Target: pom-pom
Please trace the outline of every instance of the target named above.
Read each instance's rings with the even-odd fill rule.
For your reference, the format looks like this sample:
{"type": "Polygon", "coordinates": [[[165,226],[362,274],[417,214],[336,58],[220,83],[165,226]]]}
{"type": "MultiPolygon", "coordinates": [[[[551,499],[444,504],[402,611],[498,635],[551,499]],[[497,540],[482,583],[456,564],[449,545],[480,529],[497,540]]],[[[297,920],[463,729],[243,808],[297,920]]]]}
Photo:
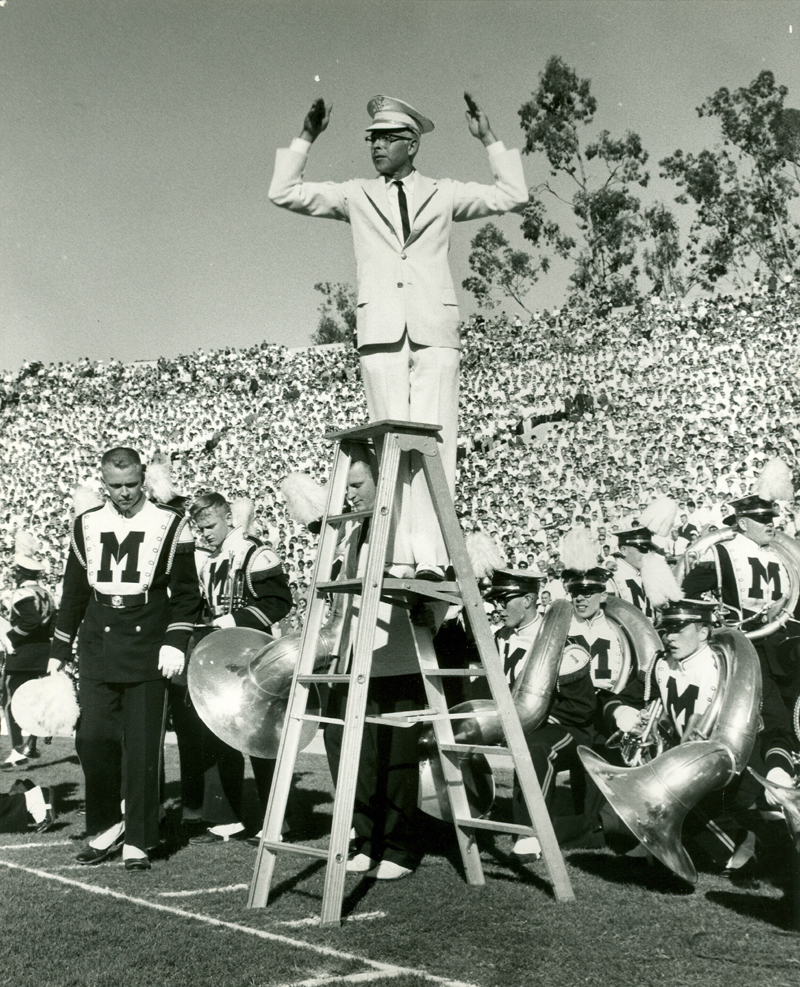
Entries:
{"type": "Polygon", "coordinates": [[[761,498],[771,501],[788,501],[793,499],[794,495],[791,470],[779,457],[773,457],[764,466],[754,485],[753,492],[761,498]]]}
{"type": "Polygon", "coordinates": [[[598,557],[601,553],[600,547],[594,540],[588,528],[581,525],[573,528],[567,532],[562,540],[560,553],[562,561],[566,569],[575,570],[584,572],[598,566],[598,557]]]}
{"type": "Polygon", "coordinates": [[[255,514],[255,507],[253,501],[245,497],[235,499],[231,504],[231,512],[233,523],[235,527],[241,527],[244,534],[248,535],[253,533],[253,526],[255,514]]]}
{"type": "Polygon", "coordinates": [[[308,474],[299,472],[294,472],[287,475],[279,486],[287,506],[288,514],[297,522],[306,525],[319,520],[323,515],[327,501],[327,489],[319,484],[308,474]]]}
{"type": "Polygon", "coordinates": [[[465,537],[465,545],[475,576],[479,579],[491,579],[495,571],[506,567],[506,562],[499,547],[491,537],[482,532],[475,532],[465,537]]]}
{"type": "Polygon", "coordinates": [[[641,571],[642,581],[645,591],[653,606],[661,607],[670,602],[676,602],[683,598],[684,594],[665,558],[657,552],[650,552],[643,557],[641,571]]]}
{"type": "Polygon", "coordinates": [[[668,497],[659,497],[650,504],[639,517],[640,525],[650,530],[655,536],[667,537],[671,532],[678,510],[678,502],[668,497]]]}
{"type": "Polygon", "coordinates": [[[162,504],[168,504],[177,497],[181,496],[172,479],[170,464],[166,461],[160,459],[150,463],[146,469],[144,487],[151,499],[162,504]]]}
{"type": "Polygon", "coordinates": [[[66,673],[59,672],[39,679],[34,679],[22,684],[16,691],[13,697],[11,707],[13,715],[23,732],[39,737],[47,737],[71,734],[78,719],[79,709],[72,681],[66,673]]]}
{"type": "Polygon", "coordinates": [[[89,510],[103,505],[104,500],[96,488],[85,483],[77,485],[72,493],[73,509],[74,517],[77,517],[89,510]]]}

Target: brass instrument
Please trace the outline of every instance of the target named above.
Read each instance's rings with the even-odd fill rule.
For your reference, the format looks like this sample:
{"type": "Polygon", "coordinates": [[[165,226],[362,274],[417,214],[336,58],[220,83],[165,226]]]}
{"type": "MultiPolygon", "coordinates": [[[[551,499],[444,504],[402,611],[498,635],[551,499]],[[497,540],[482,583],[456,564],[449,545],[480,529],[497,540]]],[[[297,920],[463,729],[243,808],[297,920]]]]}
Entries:
{"type": "Polygon", "coordinates": [[[244,604],[244,587],[245,573],[243,568],[235,568],[235,553],[231,552],[229,556],[227,573],[219,599],[219,603],[215,610],[214,617],[229,615],[235,610],[240,609],[244,604]]]}
{"type": "MultiPolygon", "coordinates": [[[[780,599],[764,606],[762,610],[748,617],[737,613],[738,620],[727,622],[729,626],[739,628],[750,640],[756,640],[769,636],[786,624],[792,616],[800,598],[800,546],[796,540],[776,531],[770,546],[784,563],[789,579],[789,589],[780,599]]],[[[681,585],[685,577],[707,551],[716,545],[733,539],[736,534],[735,528],[725,527],[698,537],[689,546],[677,564],[674,575],[681,585]]]]}
{"type": "Polygon", "coordinates": [[[659,728],[660,720],[663,714],[663,704],[660,698],[656,698],[647,707],[648,711],[644,726],[641,731],[624,732],[618,729],[608,740],[605,746],[615,749],[619,749],[622,759],[628,767],[635,767],[651,760],[663,752],[665,744],[664,738],[659,728]]]}
{"type": "Polygon", "coordinates": [[[781,806],[793,843],[796,852],[800,854],[800,787],[796,784],[790,787],[783,786],[770,781],[763,777],[752,769],[748,768],[752,775],[781,806]]]}
{"type": "Polygon", "coordinates": [[[613,766],[587,747],[579,747],[578,752],[583,764],[613,808],[643,846],[681,878],[692,884],[697,882],[697,871],[681,841],[681,831],[684,817],[707,794],[726,785],[745,768],[757,736],[761,698],[761,676],[758,658],[750,641],[739,630],[723,628],[712,632],[711,645],[724,658],[727,671],[725,688],[716,690],[722,694],[715,723],[710,729],[704,715],[696,730],[686,732],[689,738],[645,764],[632,768],[613,766]],[[708,739],[697,739],[702,731],[708,731],[708,739]]]}

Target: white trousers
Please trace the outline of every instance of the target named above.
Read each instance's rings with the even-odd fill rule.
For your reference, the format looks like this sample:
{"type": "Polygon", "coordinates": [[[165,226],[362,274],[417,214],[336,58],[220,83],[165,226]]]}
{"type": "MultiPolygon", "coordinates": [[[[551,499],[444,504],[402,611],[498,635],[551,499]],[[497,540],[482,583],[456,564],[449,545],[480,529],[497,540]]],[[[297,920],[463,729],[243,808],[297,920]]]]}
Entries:
{"type": "MultiPolygon", "coordinates": [[[[422,346],[412,343],[406,331],[397,343],[362,347],[359,353],[370,421],[390,419],[440,425],[438,448],[451,494],[455,488],[458,417],[460,351],[454,348],[422,346]]],[[[401,456],[399,479],[399,496],[396,500],[396,522],[395,543],[388,561],[398,564],[416,564],[425,563],[447,566],[448,558],[441,532],[427,489],[419,454],[401,456]]]]}

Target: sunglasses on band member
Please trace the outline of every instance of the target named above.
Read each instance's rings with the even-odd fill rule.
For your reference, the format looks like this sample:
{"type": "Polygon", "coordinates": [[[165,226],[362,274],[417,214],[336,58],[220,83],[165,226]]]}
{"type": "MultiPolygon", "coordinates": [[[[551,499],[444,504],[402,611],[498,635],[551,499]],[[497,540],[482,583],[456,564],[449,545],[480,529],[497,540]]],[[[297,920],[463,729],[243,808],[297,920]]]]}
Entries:
{"type": "Polygon", "coordinates": [[[400,141],[407,141],[413,139],[413,135],[382,134],[376,133],[370,133],[364,138],[367,143],[371,145],[382,143],[390,146],[400,141]]]}

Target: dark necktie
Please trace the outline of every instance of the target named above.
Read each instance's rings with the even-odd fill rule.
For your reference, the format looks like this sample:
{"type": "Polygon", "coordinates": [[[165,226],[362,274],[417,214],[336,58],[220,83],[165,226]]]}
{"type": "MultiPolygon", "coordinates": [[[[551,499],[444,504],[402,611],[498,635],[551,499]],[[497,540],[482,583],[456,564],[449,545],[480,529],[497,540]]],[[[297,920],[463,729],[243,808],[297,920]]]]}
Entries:
{"type": "Polygon", "coordinates": [[[399,207],[400,211],[403,235],[403,243],[408,240],[410,233],[410,227],[406,196],[404,191],[403,182],[396,179],[393,183],[397,188],[399,207]]]}

